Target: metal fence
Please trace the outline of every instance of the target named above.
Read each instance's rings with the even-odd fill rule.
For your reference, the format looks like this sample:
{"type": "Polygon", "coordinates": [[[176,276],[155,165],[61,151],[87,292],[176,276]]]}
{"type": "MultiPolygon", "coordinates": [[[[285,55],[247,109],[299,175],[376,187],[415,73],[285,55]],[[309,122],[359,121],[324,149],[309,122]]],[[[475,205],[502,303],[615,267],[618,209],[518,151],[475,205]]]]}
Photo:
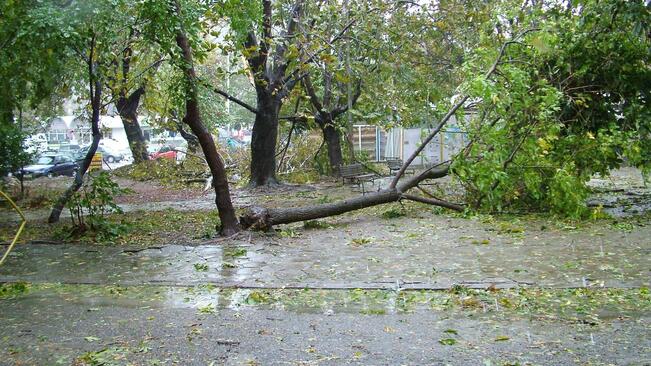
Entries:
{"type": "MultiPolygon", "coordinates": [[[[369,158],[378,161],[383,161],[389,158],[397,158],[405,160],[416,150],[431,131],[427,128],[394,128],[386,131],[377,126],[367,125],[353,125],[352,138],[356,153],[366,153],[369,158]]],[[[423,165],[434,164],[448,160],[455,154],[465,147],[468,142],[467,134],[451,124],[450,127],[441,131],[428,145],[413,163],[417,165],[423,165]]]]}

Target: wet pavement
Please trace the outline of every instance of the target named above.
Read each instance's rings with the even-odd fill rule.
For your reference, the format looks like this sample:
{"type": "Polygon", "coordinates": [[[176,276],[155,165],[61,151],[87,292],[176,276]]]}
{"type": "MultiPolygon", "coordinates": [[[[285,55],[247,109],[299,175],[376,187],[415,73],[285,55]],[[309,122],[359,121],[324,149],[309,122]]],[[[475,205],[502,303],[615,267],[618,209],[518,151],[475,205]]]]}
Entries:
{"type": "MultiPolygon", "coordinates": [[[[304,297],[299,306],[259,306],[248,304],[254,293],[249,290],[234,290],[230,294],[218,288],[173,288],[161,286],[147,286],[136,288],[78,285],[43,285],[15,298],[1,299],[0,327],[0,364],[5,365],[364,365],[524,365],[535,364],[644,365],[651,362],[651,340],[648,336],[651,323],[648,312],[651,302],[646,296],[645,313],[621,312],[611,316],[568,318],[555,313],[523,314],[507,310],[504,306],[507,302],[488,301],[489,310],[445,310],[445,301],[438,301],[442,308],[430,307],[434,302],[429,299],[418,306],[399,311],[396,302],[402,297],[400,292],[388,292],[384,302],[377,302],[379,295],[348,293],[347,302],[334,302],[334,306],[319,296],[306,295],[304,289],[287,298],[304,297]]],[[[445,295],[434,292],[433,299],[445,300],[445,295]]],[[[639,296],[632,292],[623,296],[639,296]]]]}
{"type": "Polygon", "coordinates": [[[587,203],[589,207],[602,207],[604,212],[614,217],[628,217],[643,214],[651,211],[651,185],[645,181],[643,176],[639,170],[632,168],[622,168],[612,172],[611,176],[607,178],[595,177],[587,184],[593,192],[587,203]]]}
{"type": "Polygon", "coordinates": [[[577,228],[564,224],[537,220],[482,222],[476,219],[455,218],[426,212],[418,216],[384,219],[372,216],[344,217],[331,221],[331,227],[323,229],[307,229],[297,225],[282,228],[279,232],[270,234],[244,233],[216,244],[194,246],[172,245],[143,248],[73,244],[30,244],[17,246],[0,270],[0,282],[22,281],[103,284],[184,284],[212,283],[222,287],[313,288],[382,288],[439,289],[458,284],[479,288],[525,286],[560,287],[630,287],[649,286],[651,282],[651,226],[646,220],[633,227],[620,227],[608,221],[589,223],[577,228]]]}

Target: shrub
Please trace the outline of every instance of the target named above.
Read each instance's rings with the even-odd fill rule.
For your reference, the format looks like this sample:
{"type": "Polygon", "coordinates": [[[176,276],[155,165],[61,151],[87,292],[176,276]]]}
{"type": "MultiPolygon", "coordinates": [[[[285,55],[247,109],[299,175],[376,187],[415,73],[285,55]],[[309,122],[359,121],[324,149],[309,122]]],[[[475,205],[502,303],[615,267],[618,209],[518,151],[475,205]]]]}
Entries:
{"type": "Polygon", "coordinates": [[[107,218],[108,215],[115,213],[122,213],[122,209],[113,201],[115,196],[126,192],[127,191],[119,187],[117,183],[112,180],[107,172],[102,171],[97,175],[93,176],[89,174],[90,180],[85,183],[80,190],[73,195],[67,206],[70,211],[73,225],[72,234],[82,235],[88,231],[93,232],[100,241],[113,238],[124,232],[127,227],[123,224],[110,222],[107,218]]]}

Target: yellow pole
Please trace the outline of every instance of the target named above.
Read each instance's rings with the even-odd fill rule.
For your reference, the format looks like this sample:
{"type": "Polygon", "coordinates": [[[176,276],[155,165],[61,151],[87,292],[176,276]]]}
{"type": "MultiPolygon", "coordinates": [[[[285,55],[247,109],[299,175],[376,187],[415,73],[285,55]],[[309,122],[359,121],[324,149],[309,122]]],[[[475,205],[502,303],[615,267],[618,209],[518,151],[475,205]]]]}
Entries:
{"type": "Polygon", "coordinates": [[[21,217],[22,221],[16,234],[14,238],[9,247],[0,260],[0,264],[1,266],[15,245],[18,239],[22,232],[27,221],[23,213],[22,212],[9,196],[2,191],[0,191],[0,194],[11,204],[13,208],[21,217]]]}

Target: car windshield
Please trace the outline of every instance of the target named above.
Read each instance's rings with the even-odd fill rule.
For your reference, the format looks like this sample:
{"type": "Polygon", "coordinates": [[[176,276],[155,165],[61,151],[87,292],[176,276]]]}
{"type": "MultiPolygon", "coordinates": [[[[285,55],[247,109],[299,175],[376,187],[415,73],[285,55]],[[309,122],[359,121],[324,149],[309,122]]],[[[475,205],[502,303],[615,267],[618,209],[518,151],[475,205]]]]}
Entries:
{"type": "Polygon", "coordinates": [[[36,162],[36,165],[49,165],[53,164],[54,158],[54,156],[40,156],[36,162]]]}

